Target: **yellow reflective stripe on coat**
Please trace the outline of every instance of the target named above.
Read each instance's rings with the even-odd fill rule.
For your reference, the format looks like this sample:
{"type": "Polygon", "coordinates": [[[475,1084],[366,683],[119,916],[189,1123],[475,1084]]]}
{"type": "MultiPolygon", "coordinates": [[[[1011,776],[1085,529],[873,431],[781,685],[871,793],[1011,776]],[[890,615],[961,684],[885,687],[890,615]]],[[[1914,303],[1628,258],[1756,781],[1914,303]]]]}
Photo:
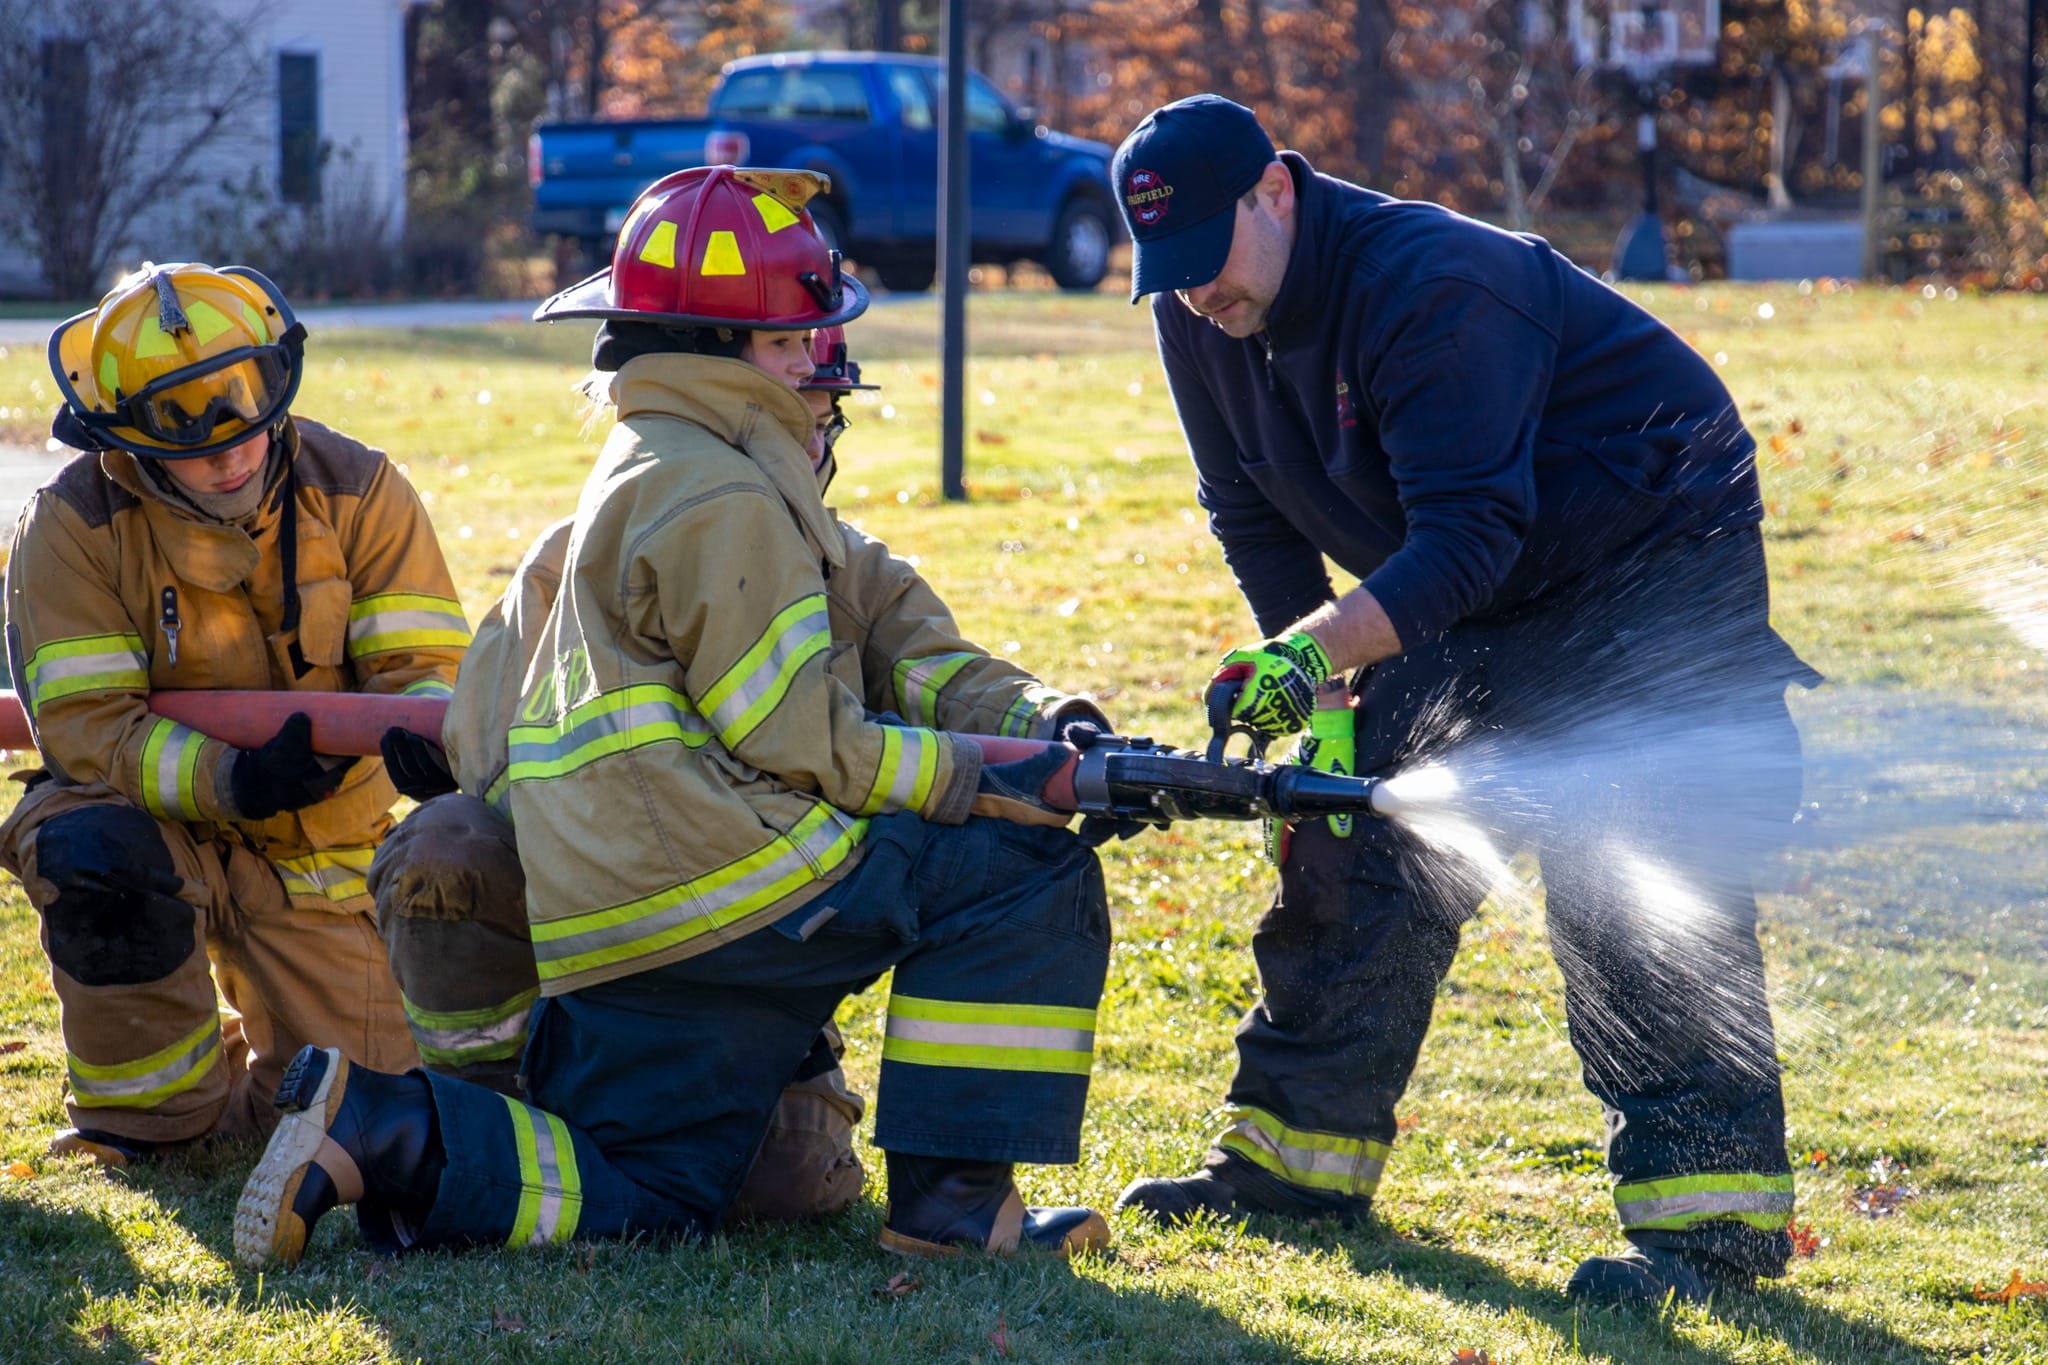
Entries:
{"type": "Polygon", "coordinates": [[[1392,1148],[1374,1140],[1292,1128],[1267,1111],[1242,1105],[1227,1112],[1225,1129],[1217,1144],[1226,1151],[1242,1156],[1278,1178],[1296,1186],[1360,1197],[1373,1196],[1392,1148]]]}
{"type": "Polygon", "coordinates": [[[943,1001],[893,994],[889,1000],[883,1060],[918,1065],[1085,1075],[1090,1071],[1097,1011],[1073,1007],[943,1001]]]}
{"type": "Polygon", "coordinates": [[[659,683],[641,683],[604,693],[577,706],[551,724],[515,725],[509,729],[507,780],[513,784],[561,777],[601,757],[662,742],[680,742],[694,750],[710,741],[711,728],[684,694],[659,683]]]}
{"type": "Polygon", "coordinates": [[[338,902],[367,895],[367,874],[376,852],[374,847],[320,850],[299,857],[273,860],[288,895],[321,897],[338,902]]]}
{"type": "Polygon", "coordinates": [[[193,1088],[211,1071],[222,1055],[219,1021],[216,1016],[187,1036],[165,1048],[140,1059],[127,1063],[97,1064],[84,1061],[75,1054],[66,1053],[74,1103],[80,1107],[154,1107],[171,1096],[193,1088]]]}
{"type": "Polygon", "coordinates": [[[117,690],[146,691],[149,685],[147,657],[140,634],[121,633],[67,638],[46,643],[35,651],[25,666],[24,692],[32,711],[62,697],[90,691],[117,690]]]}
{"type": "Polygon", "coordinates": [[[196,784],[196,772],[207,737],[172,720],[155,719],[144,742],[140,764],[140,801],[151,813],[170,820],[191,821],[202,819],[196,784]]]}
{"type": "Polygon", "coordinates": [[[431,1011],[418,1006],[408,997],[402,997],[410,1028],[423,1061],[456,1068],[484,1061],[501,1060],[516,1056],[524,1049],[532,1005],[538,997],[538,987],[528,989],[499,1004],[460,1011],[431,1011]]]}
{"type": "Polygon", "coordinates": [[[1734,1220],[1765,1231],[1781,1230],[1791,1220],[1795,1199],[1792,1174],[1720,1173],[1675,1177],[1617,1185],[1614,1195],[1623,1231],[1647,1229],[1674,1230],[1714,1220],[1734,1220]]]}
{"type": "Polygon", "coordinates": [[[1007,737],[1030,737],[1041,713],[1047,707],[1065,698],[1065,694],[1042,684],[1032,684],[1026,689],[1008,709],[998,726],[998,734],[1007,737]]]}
{"type": "Polygon", "coordinates": [[[699,708],[727,748],[734,749],[770,715],[783,699],[798,669],[828,648],[831,636],[825,595],[815,594],[795,602],[778,613],[755,644],[699,698],[699,708]]]}
{"type": "Polygon", "coordinates": [[[401,695],[447,698],[453,696],[453,687],[439,677],[422,677],[402,689],[401,695]]]}
{"type": "Polygon", "coordinates": [[[938,720],[938,702],[945,686],[967,665],[985,656],[970,652],[958,652],[922,658],[901,660],[893,668],[894,689],[899,708],[904,718],[917,725],[936,725],[938,720]]]}
{"type": "Polygon", "coordinates": [[[560,1118],[507,1097],[502,1097],[508,1107],[520,1169],[521,1193],[507,1246],[543,1246],[566,1242],[574,1236],[583,1204],[580,1178],[569,1130],[560,1118]]]}
{"type": "Polygon", "coordinates": [[[419,593],[383,593],[360,598],[350,605],[346,648],[352,659],[383,652],[467,646],[472,636],[459,603],[452,599],[419,593]]]}
{"type": "Polygon", "coordinates": [[[776,835],[756,850],[704,875],[628,903],[552,920],[535,921],[531,927],[538,974],[543,982],[660,951],[736,921],[769,906],[831,872],[852,853],[866,833],[867,821],[851,818],[828,804],[818,803],[786,834],[776,835]]]}
{"type": "Polygon", "coordinates": [[[883,730],[883,748],[873,786],[858,810],[859,815],[868,816],[906,810],[921,810],[930,796],[936,775],[941,740],[934,730],[884,725],[883,730]]]}

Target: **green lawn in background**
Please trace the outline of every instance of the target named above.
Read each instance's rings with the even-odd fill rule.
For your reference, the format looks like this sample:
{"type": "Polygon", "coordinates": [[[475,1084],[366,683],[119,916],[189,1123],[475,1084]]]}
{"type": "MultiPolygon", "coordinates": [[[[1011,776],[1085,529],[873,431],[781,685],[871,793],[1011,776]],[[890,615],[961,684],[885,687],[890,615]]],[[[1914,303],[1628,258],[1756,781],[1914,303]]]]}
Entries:
{"type": "MultiPolygon", "coordinates": [[[[1580,1086],[1531,872],[1524,864],[1468,928],[1407,1099],[1375,1226],[1355,1231],[1263,1221],[1167,1233],[1118,1215],[1114,1253],[1070,1267],[1041,1259],[906,1266],[874,1248],[880,1196],[815,1229],[730,1231],[702,1249],[625,1246],[377,1259],[330,1219],[300,1273],[253,1277],[227,1263],[232,1202],[252,1153],[211,1149],[111,1177],[42,1155],[61,1113],[63,1053],[30,909],[10,880],[0,903],[0,1049],[0,1168],[0,1358],[38,1360],[1362,1361],[1529,1362],[2048,1362],[2048,1299],[1980,1300],[1973,1289],[2048,1278],[2048,835],[2043,816],[2046,657],[2016,634],[2048,620],[2046,303],[2026,298],[1786,285],[1636,291],[1726,375],[1760,441],[1779,629],[1834,683],[1796,701],[1823,789],[1875,753],[1886,768],[1769,875],[1763,926],[1782,1038],[1800,1212],[1817,1250],[1761,1295],[1649,1313],[1574,1312],[1560,1291],[1580,1256],[1617,1248],[1596,1105],[1580,1086]]],[[[937,502],[935,308],[929,301],[879,307],[850,331],[856,356],[883,391],[857,396],[833,498],[846,516],[919,561],[974,637],[1065,686],[1095,690],[1124,729],[1190,745],[1202,737],[1196,695],[1217,653],[1253,630],[1200,515],[1143,312],[1114,298],[1016,294],[973,298],[968,505],[937,502]]],[[[1253,828],[1211,824],[1147,836],[1105,857],[1117,935],[1081,1166],[1025,1172],[1034,1199],[1108,1204],[1134,1175],[1191,1170],[1206,1142],[1231,1064],[1230,1029],[1254,993],[1250,930],[1273,885],[1253,828]]],[[[584,430],[573,393],[589,343],[581,326],[314,335],[299,409],[387,449],[427,497],[473,620],[543,524],[568,512],[604,433],[584,430]]],[[[0,353],[0,405],[46,412],[54,393],[38,345],[0,353]]],[[[872,1094],[881,991],[849,1002],[850,1073],[872,1094]]]]}

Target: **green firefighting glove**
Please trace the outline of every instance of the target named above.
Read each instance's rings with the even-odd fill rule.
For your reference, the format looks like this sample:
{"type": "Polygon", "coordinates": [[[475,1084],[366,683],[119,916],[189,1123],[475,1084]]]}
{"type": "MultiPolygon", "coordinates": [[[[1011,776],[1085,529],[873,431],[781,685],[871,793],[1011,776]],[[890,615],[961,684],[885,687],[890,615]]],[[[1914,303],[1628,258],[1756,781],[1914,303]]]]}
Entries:
{"type": "MultiPolygon", "coordinates": [[[[1321,771],[1350,776],[1356,773],[1356,740],[1354,711],[1347,705],[1319,707],[1313,711],[1309,723],[1309,732],[1298,744],[1294,757],[1296,763],[1321,771]]],[[[1264,825],[1266,855],[1276,868],[1283,864],[1291,843],[1292,823],[1269,818],[1264,825]]],[[[1352,831],[1353,817],[1348,813],[1326,817],[1334,837],[1348,838],[1352,831]]]]}
{"type": "Polygon", "coordinates": [[[1265,743],[1301,731],[1314,709],[1317,689],[1330,675],[1330,661],[1317,641],[1305,632],[1295,632],[1285,637],[1267,641],[1255,647],[1235,649],[1225,655],[1210,682],[1207,695],[1213,697],[1218,688],[1236,686],[1238,690],[1230,711],[1232,721],[1254,732],[1265,743]]]}

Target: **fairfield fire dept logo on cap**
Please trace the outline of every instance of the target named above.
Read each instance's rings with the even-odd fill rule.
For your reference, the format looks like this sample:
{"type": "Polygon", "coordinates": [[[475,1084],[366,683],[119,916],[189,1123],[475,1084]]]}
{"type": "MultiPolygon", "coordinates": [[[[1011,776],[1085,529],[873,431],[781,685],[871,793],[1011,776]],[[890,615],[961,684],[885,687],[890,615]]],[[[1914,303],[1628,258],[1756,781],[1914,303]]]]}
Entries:
{"type": "Polygon", "coordinates": [[[1156,225],[1166,214],[1174,189],[1149,170],[1137,169],[1128,175],[1125,199],[1136,222],[1148,226],[1156,225]]]}

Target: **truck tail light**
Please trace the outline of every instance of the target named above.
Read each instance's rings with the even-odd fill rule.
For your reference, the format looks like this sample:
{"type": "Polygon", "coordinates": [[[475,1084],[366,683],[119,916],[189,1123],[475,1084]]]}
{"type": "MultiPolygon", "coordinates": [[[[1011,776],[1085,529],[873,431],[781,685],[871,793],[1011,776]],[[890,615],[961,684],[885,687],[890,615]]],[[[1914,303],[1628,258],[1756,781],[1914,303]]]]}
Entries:
{"type": "Polygon", "coordinates": [[[529,135],[526,146],[526,168],[529,187],[535,189],[539,187],[543,177],[541,155],[541,140],[537,131],[529,135]]]}
{"type": "Polygon", "coordinates": [[[744,165],[750,150],[750,142],[747,133],[734,130],[713,130],[706,135],[704,156],[706,165],[744,165]]]}

